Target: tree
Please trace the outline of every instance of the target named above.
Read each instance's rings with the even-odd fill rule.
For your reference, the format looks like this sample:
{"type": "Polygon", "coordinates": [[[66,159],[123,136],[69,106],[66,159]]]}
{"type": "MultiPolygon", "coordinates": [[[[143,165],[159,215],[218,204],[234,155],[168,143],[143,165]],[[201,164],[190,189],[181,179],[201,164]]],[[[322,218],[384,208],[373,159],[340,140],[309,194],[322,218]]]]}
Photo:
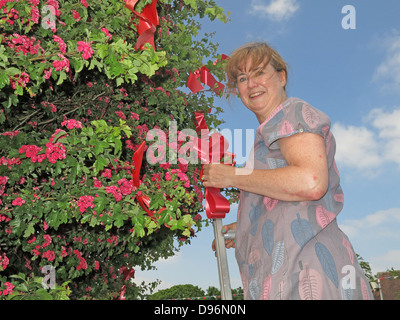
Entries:
{"type": "Polygon", "coordinates": [[[199,213],[202,209],[203,191],[199,182],[200,162],[191,165],[178,160],[180,148],[191,138],[186,136],[183,141],[175,139],[184,129],[194,129],[194,111],[203,111],[209,128],[215,128],[222,122],[217,118],[221,110],[213,105],[215,90],[204,90],[193,95],[186,88],[187,76],[205,64],[215,76],[222,80],[222,61],[213,62],[221,57],[209,35],[199,35],[200,18],[227,20],[223,10],[212,0],[139,0],[134,7],[134,13],[126,8],[124,1],[116,0],[93,1],[89,0],[24,0],[16,1],[0,0],[0,10],[0,284],[0,292],[6,290],[6,283],[12,283],[11,275],[28,274],[38,278],[43,267],[49,264],[55,268],[57,285],[69,282],[72,299],[91,299],[140,298],[148,288],[153,289],[156,283],[137,285],[131,282],[135,268],[151,269],[153,262],[173,255],[182,243],[188,243],[203,223],[199,213]],[[140,38],[140,19],[151,6],[159,16],[159,24],[153,25],[154,49],[151,43],[135,46],[140,38]],[[146,156],[140,169],[139,184],[135,184],[131,173],[140,167],[131,160],[143,141],[147,148],[161,141],[151,139],[159,131],[158,137],[168,137],[168,141],[146,156]],[[158,157],[165,155],[177,155],[161,164],[158,157]],[[147,206],[138,200],[149,199],[147,206]],[[210,57],[210,61],[203,62],[203,57],[210,57]]]}
{"type": "Polygon", "coordinates": [[[147,297],[148,300],[175,300],[202,297],[204,296],[204,291],[197,286],[189,284],[183,285],[176,285],[170,288],[161,290],[147,297]]]}

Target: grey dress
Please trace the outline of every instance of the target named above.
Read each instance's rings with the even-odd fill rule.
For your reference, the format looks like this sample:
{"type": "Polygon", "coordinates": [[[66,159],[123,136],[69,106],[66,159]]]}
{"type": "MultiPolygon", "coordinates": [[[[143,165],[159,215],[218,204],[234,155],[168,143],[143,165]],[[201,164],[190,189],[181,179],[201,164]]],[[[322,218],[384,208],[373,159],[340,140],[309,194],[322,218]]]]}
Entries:
{"type": "Polygon", "coordinates": [[[303,132],[311,132],[324,137],[329,169],[329,187],[324,197],[318,201],[298,202],[290,202],[280,201],[241,190],[236,236],[236,248],[235,252],[244,288],[245,299],[310,299],[314,300],[327,299],[373,299],[368,281],[359,265],[356,255],[346,235],[339,229],[336,218],[342,209],[344,201],[339,175],[334,158],[336,147],[335,140],[330,130],[330,119],[326,115],[299,98],[289,98],[279,106],[257,130],[254,145],[245,167],[259,169],[273,169],[288,166],[277,144],[279,139],[303,132]]]}

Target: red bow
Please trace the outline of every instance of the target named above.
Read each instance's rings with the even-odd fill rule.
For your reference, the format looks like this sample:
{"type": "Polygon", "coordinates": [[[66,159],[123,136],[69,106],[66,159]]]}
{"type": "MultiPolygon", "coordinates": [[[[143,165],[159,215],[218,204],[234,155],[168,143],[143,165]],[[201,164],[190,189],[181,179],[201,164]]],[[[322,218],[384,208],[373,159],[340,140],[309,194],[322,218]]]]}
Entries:
{"type": "MultiPolygon", "coordinates": [[[[207,67],[203,66],[202,67],[190,74],[187,82],[187,86],[194,94],[204,89],[201,83],[208,85],[217,95],[224,91],[225,86],[221,83],[216,80],[207,67]],[[198,80],[200,78],[200,82],[198,80]]],[[[220,61],[230,58],[223,54],[220,61]]],[[[218,60],[214,61],[214,65],[216,64],[218,60]]]]}
{"type": "MultiPolygon", "coordinates": [[[[124,275],[124,277],[122,281],[125,282],[134,276],[135,271],[132,267],[130,270],[126,267],[124,265],[120,270],[120,274],[123,273],[124,275]]],[[[123,284],[120,290],[120,294],[118,298],[118,300],[124,300],[126,299],[125,294],[126,290],[126,286],[127,285],[123,284]]]]}
{"type": "MultiPolygon", "coordinates": [[[[197,139],[197,142],[194,148],[198,151],[198,155],[201,160],[206,163],[221,161],[227,154],[233,160],[234,154],[227,152],[228,143],[222,135],[218,133],[214,133],[210,136],[207,135],[209,131],[205,121],[203,112],[195,112],[196,124],[196,130],[201,132],[201,139],[197,139]],[[206,132],[207,136],[203,137],[206,132]]],[[[220,188],[207,187],[205,192],[206,214],[209,219],[220,219],[225,218],[226,213],[230,212],[230,205],[228,200],[220,194],[220,188]]],[[[202,177],[202,168],[200,175],[202,177]]]]}
{"type": "Polygon", "coordinates": [[[157,0],[153,0],[152,3],[145,6],[141,14],[134,10],[135,6],[139,0],[126,0],[125,6],[135,14],[139,19],[139,23],[137,27],[137,31],[139,35],[134,49],[142,49],[146,43],[150,43],[155,51],[154,36],[156,28],[159,24],[159,17],[156,8],[157,4],[157,0]]]}

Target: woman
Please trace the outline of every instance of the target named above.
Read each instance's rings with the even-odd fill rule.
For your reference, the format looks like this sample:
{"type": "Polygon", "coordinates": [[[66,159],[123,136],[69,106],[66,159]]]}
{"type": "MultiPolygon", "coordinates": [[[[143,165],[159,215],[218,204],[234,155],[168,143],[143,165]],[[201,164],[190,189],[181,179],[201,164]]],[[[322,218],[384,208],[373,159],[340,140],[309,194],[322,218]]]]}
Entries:
{"type": "Polygon", "coordinates": [[[265,43],[250,43],[234,51],[226,67],[229,88],[238,92],[244,105],[255,114],[260,124],[257,129],[255,141],[249,160],[243,169],[219,164],[204,165],[203,182],[205,187],[237,188],[241,191],[237,223],[223,227],[224,231],[236,229],[236,241],[226,241],[226,248],[235,247],[237,260],[243,284],[245,299],[373,299],[369,284],[359,264],[355,253],[347,237],[338,227],[336,218],[343,206],[343,194],[340,184],[339,174],[334,160],[335,140],[330,130],[330,119],[323,113],[298,98],[286,98],[287,66],[279,54],[265,43]]]}

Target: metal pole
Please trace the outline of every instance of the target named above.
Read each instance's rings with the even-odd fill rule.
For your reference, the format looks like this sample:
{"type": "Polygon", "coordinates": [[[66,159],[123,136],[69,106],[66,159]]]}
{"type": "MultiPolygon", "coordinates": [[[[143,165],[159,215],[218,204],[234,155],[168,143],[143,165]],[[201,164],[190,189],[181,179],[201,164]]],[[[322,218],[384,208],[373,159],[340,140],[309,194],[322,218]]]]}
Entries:
{"type": "Polygon", "coordinates": [[[378,287],[380,295],[380,300],[383,300],[383,296],[381,282],[379,278],[378,277],[377,283],[378,281],[378,287]]]}
{"type": "Polygon", "coordinates": [[[214,234],[215,240],[217,259],[218,265],[219,279],[221,291],[221,300],[232,300],[232,294],[230,280],[228,265],[227,256],[225,245],[225,240],[223,235],[221,231],[222,229],[222,219],[213,219],[214,234]]]}

